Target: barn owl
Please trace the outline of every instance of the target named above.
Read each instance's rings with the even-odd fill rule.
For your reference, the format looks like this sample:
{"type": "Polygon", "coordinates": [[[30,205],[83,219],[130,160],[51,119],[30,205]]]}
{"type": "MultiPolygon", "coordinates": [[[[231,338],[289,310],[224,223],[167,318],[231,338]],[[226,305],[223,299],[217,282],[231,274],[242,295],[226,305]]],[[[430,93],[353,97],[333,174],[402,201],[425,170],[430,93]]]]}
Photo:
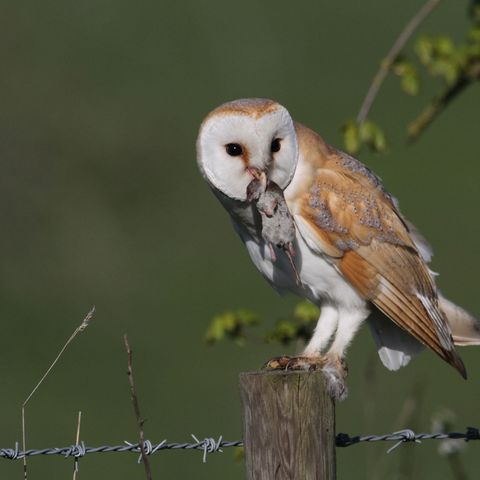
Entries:
{"type": "Polygon", "coordinates": [[[378,177],[361,162],[327,144],[320,135],[293,120],[286,108],[269,99],[241,99],[224,104],[209,113],[201,125],[197,141],[197,159],[200,171],[216,196],[229,213],[236,231],[245,245],[254,264],[269,283],[280,292],[291,292],[307,299],[320,307],[320,316],[313,334],[304,351],[297,357],[278,357],[267,363],[270,368],[322,370],[326,378],[327,387],[334,398],[343,399],[347,394],[345,353],[360,325],[368,321],[381,361],[389,370],[396,370],[408,364],[411,358],[427,346],[466,378],[466,369],[454,345],[480,345],[480,323],[466,311],[449,301],[437,290],[433,273],[427,268],[433,252],[421,234],[400,212],[397,201],[386,191],[378,177]]]}

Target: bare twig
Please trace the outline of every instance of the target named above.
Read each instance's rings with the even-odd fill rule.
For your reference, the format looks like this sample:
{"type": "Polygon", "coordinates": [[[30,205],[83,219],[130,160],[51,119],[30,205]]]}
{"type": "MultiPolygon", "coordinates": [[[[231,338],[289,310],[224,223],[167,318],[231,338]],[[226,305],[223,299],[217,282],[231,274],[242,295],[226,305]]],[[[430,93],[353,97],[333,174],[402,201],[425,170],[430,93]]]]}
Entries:
{"type": "MultiPolygon", "coordinates": [[[[68,339],[52,363],[23,403],[22,406],[22,443],[23,451],[26,451],[26,431],[25,412],[26,406],[37,390],[57,363],[67,348],[77,335],[85,330],[88,326],[95,312],[95,305],[87,314],[80,325],[79,325],[68,339]]],[[[24,477],[25,480],[27,479],[27,468],[26,457],[23,457],[24,477]]]]}
{"type": "Polygon", "coordinates": [[[124,333],[124,343],[127,351],[128,367],[127,371],[129,382],[131,399],[136,419],[139,432],[139,443],[141,454],[141,458],[143,462],[147,480],[152,480],[151,470],[148,457],[145,448],[145,440],[143,428],[144,420],[141,416],[138,399],[136,395],[133,376],[132,359],[133,353],[129,344],[127,335],[124,333]]]}
{"type": "Polygon", "coordinates": [[[462,76],[454,85],[448,88],[441,94],[430,102],[423,110],[417,118],[410,122],[407,128],[408,136],[408,140],[412,142],[416,140],[421,134],[445,108],[451,100],[466,88],[470,83],[462,76]]]}
{"type": "Polygon", "coordinates": [[[356,119],[359,125],[363,123],[367,117],[371,107],[392,65],[404,47],[415,31],[420,25],[440,3],[440,0],[428,0],[406,25],[390,49],[386,56],[382,61],[378,70],[374,77],[362,104],[356,119]]]}
{"type": "MultiPolygon", "coordinates": [[[[75,445],[79,445],[80,439],[80,432],[81,420],[82,412],[80,411],[78,412],[77,425],[76,436],[75,441],[75,445]]],[[[74,464],[73,475],[72,479],[75,480],[77,479],[77,475],[79,467],[78,463],[80,458],[76,457],[75,456],[74,464]]]]}

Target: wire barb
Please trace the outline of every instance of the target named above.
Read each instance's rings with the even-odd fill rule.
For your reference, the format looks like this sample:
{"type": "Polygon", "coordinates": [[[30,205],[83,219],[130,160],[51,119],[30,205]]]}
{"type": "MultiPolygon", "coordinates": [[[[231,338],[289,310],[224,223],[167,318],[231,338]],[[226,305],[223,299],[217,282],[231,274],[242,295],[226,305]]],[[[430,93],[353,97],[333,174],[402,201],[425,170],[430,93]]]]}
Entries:
{"type": "Polygon", "coordinates": [[[421,441],[420,440],[416,438],[416,435],[414,431],[409,429],[405,429],[394,433],[393,436],[397,436],[401,437],[399,441],[389,449],[387,450],[387,454],[391,453],[394,450],[403,443],[406,442],[410,442],[421,443],[421,441]]]}
{"type": "Polygon", "coordinates": [[[16,460],[22,458],[23,458],[24,455],[20,452],[19,447],[19,443],[17,442],[15,443],[15,447],[14,449],[10,449],[6,448],[7,449],[2,449],[3,457],[12,460],[16,460]]]}
{"type": "Polygon", "coordinates": [[[69,447],[62,453],[66,457],[64,458],[73,457],[78,459],[86,455],[86,447],[83,441],[81,444],[73,445],[69,447]]]}
{"type": "Polygon", "coordinates": [[[158,450],[160,446],[164,445],[166,442],[166,440],[163,440],[160,444],[155,447],[153,445],[150,440],[144,440],[143,443],[143,450],[140,443],[134,444],[127,441],[124,443],[133,449],[139,450],[140,454],[137,461],[138,465],[142,462],[144,455],[147,456],[154,452],[158,450]]]}
{"type": "Polygon", "coordinates": [[[191,434],[192,438],[196,441],[199,447],[203,449],[203,463],[206,463],[207,455],[209,453],[213,453],[217,452],[223,453],[223,450],[220,448],[222,444],[222,436],[216,441],[212,438],[206,438],[201,441],[193,434],[191,434]]]}

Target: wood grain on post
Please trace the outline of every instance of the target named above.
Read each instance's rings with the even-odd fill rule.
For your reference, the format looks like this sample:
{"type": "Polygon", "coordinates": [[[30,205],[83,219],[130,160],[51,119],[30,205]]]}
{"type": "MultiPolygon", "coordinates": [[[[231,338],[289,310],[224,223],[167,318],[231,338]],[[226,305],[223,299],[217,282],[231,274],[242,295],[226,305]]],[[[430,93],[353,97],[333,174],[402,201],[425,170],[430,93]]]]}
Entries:
{"type": "Polygon", "coordinates": [[[244,439],[247,480],[334,480],[336,476],[335,453],[335,405],[325,388],[323,374],[315,372],[293,372],[273,371],[275,372],[240,373],[240,387],[244,418],[244,439]]]}

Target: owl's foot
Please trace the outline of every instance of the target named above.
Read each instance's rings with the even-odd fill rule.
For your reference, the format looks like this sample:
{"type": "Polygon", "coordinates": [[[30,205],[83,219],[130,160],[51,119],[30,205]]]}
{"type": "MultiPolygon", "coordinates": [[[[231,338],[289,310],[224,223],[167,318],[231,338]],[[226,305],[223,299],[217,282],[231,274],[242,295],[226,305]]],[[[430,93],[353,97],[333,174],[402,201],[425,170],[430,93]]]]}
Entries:
{"type": "Polygon", "coordinates": [[[342,401],[347,397],[348,391],[346,384],[346,378],[348,370],[346,363],[342,358],[337,355],[331,354],[326,354],[328,355],[315,357],[311,356],[300,356],[296,357],[284,356],[276,357],[267,362],[263,367],[264,369],[271,370],[304,371],[315,371],[320,370],[324,373],[327,391],[334,400],[342,401]]]}
{"type": "Polygon", "coordinates": [[[325,364],[325,357],[297,356],[298,357],[283,356],[276,357],[267,362],[263,367],[265,369],[270,370],[313,371],[321,369],[325,364]]]}
{"type": "Polygon", "coordinates": [[[323,357],[324,363],[322,370],[325,377],[327,389],[329,393],[334,400],[341,401],[347,397],[348,393],[348,389],[346,383],[346,379],[348,372],[348,368],[344,359],[337,355],[333,354],[327,354],[323,357]]]}

